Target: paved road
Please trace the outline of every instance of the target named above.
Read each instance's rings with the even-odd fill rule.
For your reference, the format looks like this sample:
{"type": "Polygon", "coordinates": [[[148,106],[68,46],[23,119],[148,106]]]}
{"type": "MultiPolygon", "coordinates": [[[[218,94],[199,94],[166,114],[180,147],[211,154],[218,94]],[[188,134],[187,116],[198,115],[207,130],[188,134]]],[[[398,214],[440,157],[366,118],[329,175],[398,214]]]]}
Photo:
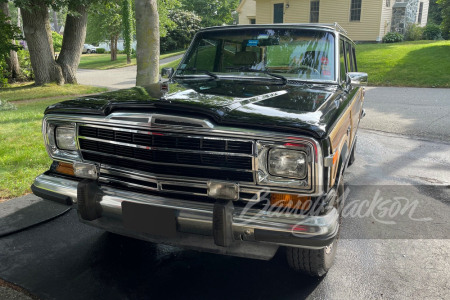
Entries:
{"type": "MultiPolygon", "coordinates": [[[[112,90],[128,88],[136,86],[136,78],[137,66],[131,66],[117,69],[103,70],[78,69],[77,74],[77,79],[79,84],[98,86],[106,87],[112,90]]],[[[168,63],[178,59],[184,55],[178,55],[174,56],[160,60],[160,65],[168,63]]]]}
{"type": "Polygon", "coordinates": [[[401,88],[371,87],[367,89],[365,107],[370,117],[366,118],[362,124],[362,128],[415,136],[423,138],[450,141],[450,89],[418,88],[401,88]]]}

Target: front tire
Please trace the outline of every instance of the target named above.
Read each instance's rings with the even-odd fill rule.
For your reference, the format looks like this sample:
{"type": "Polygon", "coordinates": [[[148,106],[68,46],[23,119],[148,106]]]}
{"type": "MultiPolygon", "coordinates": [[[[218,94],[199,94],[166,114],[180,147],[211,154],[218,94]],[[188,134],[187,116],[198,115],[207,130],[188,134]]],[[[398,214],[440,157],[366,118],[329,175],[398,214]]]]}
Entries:
{"type": "Polygon", "coordinates": [[[341,180],[337,187],[337,196],[340,201],[335,201],[335,205],[339,212],[339,227],[338,232],[333,242],[329,245],[321,249],[316,250],[293,247],[287,247],[286,253],[289,266],[296,271],[307,274],[314,277],[321,277],[325,275],[334,264],[337,248],[339,238],[341,218],[340,208],[345,202],[343,198],[345,191],[343,181],[341,180]]]}
{"type": "Polygon", "coordinates": [[[91,50],[87,50],[87,54],[91,54],[91,50]]]}

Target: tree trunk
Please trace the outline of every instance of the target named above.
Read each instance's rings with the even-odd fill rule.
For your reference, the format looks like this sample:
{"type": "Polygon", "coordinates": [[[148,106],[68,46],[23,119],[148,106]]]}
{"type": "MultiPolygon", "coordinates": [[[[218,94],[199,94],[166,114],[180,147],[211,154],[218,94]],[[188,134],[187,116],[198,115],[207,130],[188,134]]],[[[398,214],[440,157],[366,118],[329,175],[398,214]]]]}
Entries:
{"type": "Polygon", "coordinates": [[[135,0],[136,22],[136,33],[137,47],[136,52],[137,68],[136,86],[153,87],[159,90],[159,62],[160,46],[159,23],[159,17],[157,7],[157,0],[135,0]]]}
{"type": "Polygon", "coordinates": [[[132,5],[131,0],[123,0],[123,7],[122,18],[123,30],[124,44],[125,52],[127,56],[127,64],[131,63],[132,46],[133,38],[133,31],[132,14],[133,16],[132,5]]]}
{"type": "MultiPolygon", "coordinates": [[[[8,71],[11,72],[11,77],[13,78],[17,78],[20,74],[20,66],[18,60],[17,52],[12,50],[11,50],[9,56],[6,61],[8,66],[8,71]]],[[[9,6],[7,2],[5,3],[0,3],[0,8],[6,16],[10,18],[9,6]]],[[[15,43],[15,39],[10,42],[15,43]]],[[[8,23],[11,24],[11,20],[9,20],[8,23]]]]}
{"type": "Polygon", "coordinates": [[[61,68],[54,60],[53,43],[52,44],[49,18],[47,6],[42,2],[38,2],[29,9],[22,9],[22,13],[24,32],[30,54],[31,63],[35,77],[35,85],[42,85],[50,82],[55,81],[59,84],[64,84],[64,80],[61,68]]]}
{"type": "Polygon", "coordinates": [[[55,10],[51,10],[53,11],[53,20],[54,28],[56,33],[60,34],[60,28],[58,22],[57,14],[55,10]]]}
{"type": "Polygon", "coordinates": [[[81,54],[86,35],[87,19],[87,7],[82,5],[69,9],[73,12],[77,12],[77,16],[67,15],[66,20],[62,44],[61,50],[57,62],[61,66],[65,82],[72,84],[77,84],[76,73],[81,58],[81,54]]]}
{"type": "Polygon", "coordinates": [[[115,45],[114,49],[115,48],[114,58],[115,62],[117,60],[118,48],[118,40],[119,36],[116,36],[115,39],[115,45]]]}
{"type": "Polygon", "coordinates": [[[17,7],[17,25],[22,31],[23,33],[23,29],[21,23],[21,11],[19,7],[17,7]]]}
{"type": "Polygon", "coordinates": [[[115,48],[114,50],[115,43],[114,41],[115,37],[113,36],[111,36],[110,43],[110,48],[111,52],[110,50],[111,61],[112,61],[116,60],[114,58],[115,48]]]}

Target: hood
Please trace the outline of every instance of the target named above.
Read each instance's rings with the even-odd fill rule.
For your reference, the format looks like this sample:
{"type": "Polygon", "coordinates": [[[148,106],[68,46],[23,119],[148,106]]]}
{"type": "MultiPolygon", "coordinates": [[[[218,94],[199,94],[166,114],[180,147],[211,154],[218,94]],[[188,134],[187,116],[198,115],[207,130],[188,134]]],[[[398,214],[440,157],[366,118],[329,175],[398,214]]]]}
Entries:
{"type": "Polygon", "coordinates": [[[153,112],[159,112],[180,111],[209,117],[212,122],[224,125],[251,127],[294,132],[299,132],[320,138],[325,136],[330,126],[335,120],[340,101],[336,101],[340,95],[340,91],[334,85],[278,85],[265,82],[248,82],[229,80],[186,80],[169,83],[169,92],[164,95],[159,90],[159,84],[154,88],[148,88],[138,87],[110,92],[92,96],[88,96],[62,102],[49,106],[46,110],[45,114],[58,113],[73,113],[102,115],[106,116],[114,111],[135,110],[153,112]]]}

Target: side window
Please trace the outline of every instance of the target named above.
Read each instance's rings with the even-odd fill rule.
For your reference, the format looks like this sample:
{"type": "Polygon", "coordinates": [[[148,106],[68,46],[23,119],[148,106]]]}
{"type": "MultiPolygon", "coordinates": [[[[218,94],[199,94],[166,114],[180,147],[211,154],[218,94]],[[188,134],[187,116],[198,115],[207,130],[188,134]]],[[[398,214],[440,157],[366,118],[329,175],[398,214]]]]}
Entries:
{"type": "Polygon", "coordinates": [[[342,40],[340,40],[340,82],[345,81],[346,77],[346,69],[345,52],[345,46],[344,48],[345,42],[342,40]]]}
{"type": "Polygon", "coordinates": [[[352,47],[352,57],[354,72],[358,72],[357,64],[356,55],[355,47],[352,47]]]}
{"type": "MultiPolygon", "coordinates": [[[[185,68],[193,67],[197,69],[212,71],[214,70],[214,65],[216,56],[217,48],[217,41],[213,40],[203,39],[199,43],[196,53],[193,53],[194,59],[190,59],[188,64],[185,68]]],[[[196,73],[195,71],[188,71],[184,74],[189,74],[196,73]]]]}
{"type": "Polygon", "coordinates": [[[348,72],[353,72],[354,70],[353,64],[353,60],[350,58],[353,56],[352,53],[352,47],[350,43],[348,42],[346,42],[346,48],[347,66],[348,66],[347,68],[348,72]]]}

